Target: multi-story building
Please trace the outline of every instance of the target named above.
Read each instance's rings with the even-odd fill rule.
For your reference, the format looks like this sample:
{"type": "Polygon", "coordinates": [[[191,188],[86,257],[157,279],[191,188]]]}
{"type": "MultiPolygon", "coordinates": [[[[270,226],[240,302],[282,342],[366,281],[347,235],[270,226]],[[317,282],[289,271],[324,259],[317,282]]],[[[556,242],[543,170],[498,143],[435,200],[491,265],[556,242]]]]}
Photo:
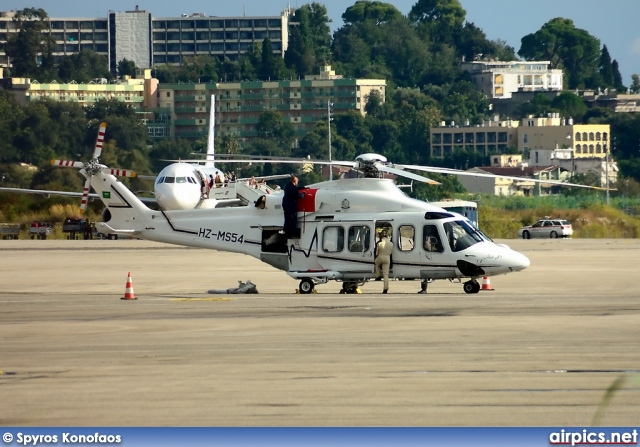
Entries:
{"type": "MultiPolygon", "coordinates": [[[[135,10],[122,12],[110,12],[107,18],[49,18],[49,29],[56,43],[54,56],[64,56],[74,54],[86,49],[108,57],[110,70],[115,74],[118,61],[125,59],[134,62],[138,68],[149,68],[156,64],[181,64],[185,58],[200,55],[208,55],[222,59],[237,60],[239,56],[269,37],[274,53],[282,57],[288,46],[289,21],[292,10],[288,8],[277,16],[241,17],[207,17],[204,13],[192,14],[174,18],[153,18],[150,12],[140,9],[136,6],[135,10]]],[[[13,22],[15,11],[0,12],[0,67],[10,67],[11,62],[3,50],[8,36],[19,31],[17,23],[13,22]]]]}
{"type": "Polygon", "coordinates": [[[384,101],[386,84],[385,80],[369,79],[344,79],[333,71],[329,65],[318,75],[308,76],[303,80],[289,81],[262,81],[231,83],[187,84],[161,84],[158,90],[158,106],[171,111],[173,128],[172,135],[177,138],[198,138],[207,134],[211,95],[216,94],[216,135],[231,135],[240,139],[256,136],[256,125],[261,114],[266,111],[277,111],[285,120],[293,125],[297,137],[302,137],[317,122],[327,118],[328,103],[332,103],[333,112],[338,113],[356,110],[364,115],[367,98],[375,90],[384,101]]]}
{"type": "Polygon", "coordinates": [[[477,87],[491,100],[511,98],[513,92],[559,91],[563,90],[563,71],[558,69],[550,69],[550,61],[493,61],[475,60],[470,62],[461,62],[461,69],[468,71],[477,87]]]}
{"type": "Polygon", "coordinates": [[[30,101],[41,99],[49,99],[60,101],[73,102],[83,106],[89,105],[101,99],[116,99],[136,107],[140,111],[157,110],[157,94],[158,80],[151,77],[151,69],[146,69],[142,78],[136,79],[126,76],[121,80],[106,83],[106,79],[95,79],[89,83],[85,84],[72,83],[62,84],[56,82],[44,83],[25,78],[2,78],[2,68],[0,68],[0,86],[14,95],[19,103],[23,105],[30,101]]]}
{"type": "Polygon", "coordinates": [[[431,142],[430,150],[432,158],[446,158],[452,156],[455,149],[459,149],[476,152],[483,155],[488,155],[492,153],[505,153],[508,147],[517,147],[518,141],[518,128],[521,122],[514,120],[501,120],[497,115],[490,120],[476,125],[471,125],[467,122],[461,126],[452,121],[448,126],[443,120],[438,128],[430,128],[431,142]]]}
{"type": "Polygon", "coordinates": [[[515,148],[527,158],[538,149],[575,148],[575,158],[605,157],[610,148],[610,126],[606,124],[574,124],[572,118],[564,119],[555,113],[543,118],[526,117],[519,121],[510,120],[502,121],[497,117],[490,121],[486,121],[478,125],[470,125],[458,126],[453,123],[448,126],[443,121],[440,127],[430,129],[431,137],[431,158],[449,158],[455,149],[470,150],[486,155],[493,153],[505,153],[507,147],[515,148]]]}

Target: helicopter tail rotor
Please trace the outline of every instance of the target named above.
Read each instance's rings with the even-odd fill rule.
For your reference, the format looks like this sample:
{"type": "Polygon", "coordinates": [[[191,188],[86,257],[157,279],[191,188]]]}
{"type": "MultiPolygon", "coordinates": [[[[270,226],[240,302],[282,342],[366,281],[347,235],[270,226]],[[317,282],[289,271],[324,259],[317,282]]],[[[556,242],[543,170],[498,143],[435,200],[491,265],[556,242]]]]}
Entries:
{"type": "Polygon", "coordinates": [[[86,162],[63,160],[51,160],[52,166],[70,167],[80,169],[86,179],[83,190],[80,208],[81,212],[86,211],[91,185],[91,177],[100,172],[105,172],[117,176],[127,177],[131,178],[136,177],[136,173],[131,170],[112,168],[108,168],[107,166],[100,164],[99,157],[102,151],[106,129],[106,122],[102,122],[99,128],[92,159],[86,162]]]}

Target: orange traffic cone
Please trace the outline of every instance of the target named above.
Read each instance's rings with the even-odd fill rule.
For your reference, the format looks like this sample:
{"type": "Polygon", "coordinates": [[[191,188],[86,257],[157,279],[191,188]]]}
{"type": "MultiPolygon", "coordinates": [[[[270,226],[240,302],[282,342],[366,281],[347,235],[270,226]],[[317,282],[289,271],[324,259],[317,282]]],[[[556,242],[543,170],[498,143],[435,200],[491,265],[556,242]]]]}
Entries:
{"type": "Polygon", "coordinates": [[[136,300],[135,294],[133,288],[131,274],[129,271],[126,284],[126,288],[124,296],[120,299],[125,300],[136,300]]]}
{"type": "Polygon", "coordinates": [[[491,291],[496,290],[491,287],[491,286],[489,278],[486,276],[484,276],[482,282],[481,290],[486,290],[491,291]]]}

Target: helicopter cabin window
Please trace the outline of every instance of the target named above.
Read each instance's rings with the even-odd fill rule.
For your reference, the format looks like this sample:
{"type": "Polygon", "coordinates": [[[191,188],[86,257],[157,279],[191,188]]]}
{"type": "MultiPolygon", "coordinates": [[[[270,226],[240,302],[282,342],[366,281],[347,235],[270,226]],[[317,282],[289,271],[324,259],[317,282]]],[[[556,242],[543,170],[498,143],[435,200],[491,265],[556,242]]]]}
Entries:
{"type": "Polygon", "coordinates": [[[454,221],[444,223],[444,228],[447,240],[452,251],[456,252],[464,250],[479,242],[483,241],[482,237],[479,235],[467,221],[454,221]]]}
{"type": "Polygon", "coordinates": [[[443,252],[444,250],[436,225],[425,225],[423,228],[423,240],[424,242],[423,247],[425,251],[430,252],[443,252]]]}
{"type": "Polygon", "coordinates": [[[368,226],[353,226],[349,228],[348,237],[348,247],[350,252],[364,252],[369,250],[370,244],[370,230],[368,226]]]}
{"type": "Polygon", "coordinates": [[[323,231],[323,238],[322,247],[325,252],[338,252],[342,251],[344,243],[344,228],[337,226],[326,227],[323,231]]]}
{"type": "Polygon", "coordinates": [[[414,246],[415,236],[415,228],[411,225],[401,225],[398,229],[398,246],[399,250],[404,251],[409,251],[413,250],[414,246]]]}

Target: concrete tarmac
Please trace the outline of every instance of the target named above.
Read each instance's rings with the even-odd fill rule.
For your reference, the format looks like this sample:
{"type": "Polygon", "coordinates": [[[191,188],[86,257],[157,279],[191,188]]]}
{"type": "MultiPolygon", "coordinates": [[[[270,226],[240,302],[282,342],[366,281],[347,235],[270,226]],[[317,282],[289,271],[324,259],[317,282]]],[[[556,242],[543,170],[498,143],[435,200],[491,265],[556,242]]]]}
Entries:
{"type": "Polygon", "coordinates": [[[269,266],[247,256],[140,241],[0,241],[0,426],[584,426],[588,425],[633,426],[640,421],[640,311],[639,290],[640,240],[500,240],[531,258],[531,267],[522,272],[490,278],[494,290],[468,296],[459,284],[441,280],[430,285],[428,295],[418,295],[419,281],[392,281],[389,295],[381,295],[381,282],[366,283],[360,295],[339,295],[340,283],[321,284],[316,295],[295,295],[298,282],[269,266]],[[258,286],[259,295],[208,294],[209,289],[226,289],[248,279],[258,286]],[[135,301],[122,301],[128,272],[132,274],[135,301]],[[607,401],[604,394],[615,382],[617,389],[607,401]]]}

